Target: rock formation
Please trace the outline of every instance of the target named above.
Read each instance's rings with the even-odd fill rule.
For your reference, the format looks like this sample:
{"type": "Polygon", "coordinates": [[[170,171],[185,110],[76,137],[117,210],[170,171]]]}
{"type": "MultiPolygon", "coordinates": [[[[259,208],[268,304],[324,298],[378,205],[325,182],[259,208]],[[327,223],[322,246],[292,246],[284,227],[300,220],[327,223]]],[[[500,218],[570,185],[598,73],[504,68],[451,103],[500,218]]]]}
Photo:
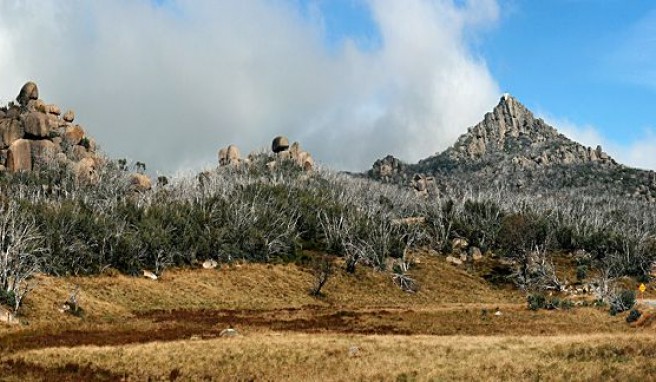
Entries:
{"type": "Polygon", "coordinates": [[[423,174],[415,174],[413,178],[412,184],[415,191],[418,195],[422,196],[427,197],[431,191],[435,189],[435,179],[431,176],[427,176],[423,174]]]}
{"type": "Polygon", "coordinates": [[[218,153],[219,163],[222,166],[233,165],[237,165],[241,163],[241,156],[240,151],[236,145],[230,145],[225,148],[220,149],[218,153]]]}
{"type": "Polygon", "coordinates": [[[551,193],[566,193],[574,189],[580,192],[611,193],[637,197],[656,202],[656,181],[652,182],[652,172],[629,168],[619,164],[599,146],[590,148],[571,140],[539,118],[513,97],[505,94],[492,111],[486,114],[481,122],[471,127],[450,147],[443,152],[420,161],[416,164],[405,164],[391,155],[376,161],[367,176],[381,181],[407,185],[423,195],[424,182],[422,177],[428,179],[432,177],[440,189],[498,189],[502,187],[511,188],[520,192],[551,193]]]}
{"type": "MultiPolygon", "coordinates": [[[[291,161],[296,165],[309,172],[313,170],[315,165],[314,160],[310,154],[306,151],[302,150],[300,145],[297,141],[290,145],[288,139],[282,136],[278,136],[273,139],[271,147],[272,154],[266,164],[267,168],[271,170],[276,167],[279,161],[291,161]]],[[[248,158],[241,159],[239,149],[234,145],[230,145],[218,151],[219,166],[242,165],[250,165],[255,162],[259,154],[251,153],[248,158]]]]}
{"type": "Polygon", "coordinates": [[[380,179],[384,181],[388,181],[404,173],[405,171],[405,166],[403,162],[391,155],[389,155],[384,158],[377,160],[374,164],[372,169],[369,174],[376,179],[380,179]]]}
{"type": "Polygon", "coordinates": [[[88,137],[81,126],[73,124],[74,114],[70,109],[61,117],[61,110],[58,105],[47,104],[39,98],[39,91],[37,85],[33,82],[28,82],[21,89],[16,99],[18,104],[11,102],[7,105],[0,107],[0,171],[18,172],[23,171],[31,171],[41,167],[50,165],[54,161],[66,165],[75,170],[81,171],[78,175],[87,178],[101,160],[96,153],[96,146],[94,140],[88,137]]]}
{"type": "Polygon", "coordinates": [[[461,136],[453,147],[449,148],[444,154],[450,159],[455,161],[504,159],[499,156],[509,156],[513,164],[526,167],[580,164],[592,162],[607,165],[616,165],[616,162],[605,153],[600,146],[595,149],[581,145],[567,138],[541,119],[537,118],[512,96],[505,94],[492,112],[486,114],[480,123],[468,129],[467,133],[461,136]]]}
{"type": "MultiPolygon", "coordinates": [[[[307,151],[302,150],[299,143],[295,141],[290,147],[288,138],[282,136],[278,136],[272,140],[272,150],[279,160],[290,160],[306,171],[312,171],[314,167],[314,161],[311,155],[307,151]]],[[[268,162],[273,165],[273,162],[268,162]]]]}

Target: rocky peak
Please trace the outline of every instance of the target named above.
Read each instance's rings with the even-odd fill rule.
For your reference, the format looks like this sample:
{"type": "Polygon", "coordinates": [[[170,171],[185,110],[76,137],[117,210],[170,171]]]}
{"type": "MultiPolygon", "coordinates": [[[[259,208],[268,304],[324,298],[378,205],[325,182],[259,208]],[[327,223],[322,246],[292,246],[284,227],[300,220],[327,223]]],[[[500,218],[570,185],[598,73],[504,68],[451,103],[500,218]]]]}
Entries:
{"type": "Polygon", "coordinates": [[[478,124],[469,128],[467,133],[461,136],[454,146],[450,153],[453,159],[477,159],[496,152],[521,151],[521,149],[533,144],[546,141],[558,136],[557,130],[545,124],[543,120],[535,118],[533,114],[523,105],[509,94],[504,94],[495,108],[490,112],[485,114],[484,119],[478,124]]]}
{"type": "Polygon", "coordinates": [[[514,165],[527,166],[541,166],[559,164],[579,164],[591,162],[609,165],[617,164],[605,153],[601,147],[594,149],[581,145],[567,138],[535,115],[510,94],[504,94],[495,108],[490,112],[486,113],[482,121],[476,125],[468,129],[467,133],[463,134],[454,145],[442,154],[447,160],[459,162],[470,162],[502,163],[508,160],[514,165]]]}

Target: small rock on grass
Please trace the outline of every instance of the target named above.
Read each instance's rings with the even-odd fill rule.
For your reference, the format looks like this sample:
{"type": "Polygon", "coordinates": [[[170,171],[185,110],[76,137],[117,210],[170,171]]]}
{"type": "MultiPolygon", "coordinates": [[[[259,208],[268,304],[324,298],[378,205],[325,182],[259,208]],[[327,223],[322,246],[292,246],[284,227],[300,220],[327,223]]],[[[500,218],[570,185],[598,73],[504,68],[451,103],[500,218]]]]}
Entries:
{"type": "Polygon", "coordinates": [[[235,337],[240,335],[238,331],[236,329],[230,328],[226,328],[221,331],[219,335],[221,337],[235,337]]]}

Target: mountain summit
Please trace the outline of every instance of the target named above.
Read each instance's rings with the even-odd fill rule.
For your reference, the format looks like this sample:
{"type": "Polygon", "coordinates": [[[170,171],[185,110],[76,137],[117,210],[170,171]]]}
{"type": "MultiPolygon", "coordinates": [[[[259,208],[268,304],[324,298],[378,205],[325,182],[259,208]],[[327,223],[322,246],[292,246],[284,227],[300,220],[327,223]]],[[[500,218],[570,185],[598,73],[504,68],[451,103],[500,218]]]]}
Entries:
{"type": "Polygon", "coordinates": [[[610,166],[616,165],[615,161],[598,146],[595,150],[572,141],[547,124],[541,119],[535,117],[531,111],[510,95],[506,94],[501,97],[499,104],[491,112],[486,114],[481,122],[475,126],[468,129],[467,133],[462,135],[455,144],[443,154],[451,161],[468,163],[484,161],[490,163],[509,161],[514,165],[525,167],[595,163],[610,166]]]}
{"type": "Polygon", "coordinates": [[[420,161],[416,164],[406,164],[391,156],[377,161],[367,175],[386,182],[407,183],[426,178],[434,179],[438,187],[464,187],[482,189],[490,187],[509,187],[525,192],[569,192],[573,190],[592,189],[602,192],[610,192],[642,197],[656,202],[656,178],[653,172],[634,169],[620,165],[599,146],[595,148],[587,147],[568,138],[539,118],[511,95],[504,94],[495,108],[486,114],[481,122],[471,127],[450,147],[443,152],[420,161]]]}

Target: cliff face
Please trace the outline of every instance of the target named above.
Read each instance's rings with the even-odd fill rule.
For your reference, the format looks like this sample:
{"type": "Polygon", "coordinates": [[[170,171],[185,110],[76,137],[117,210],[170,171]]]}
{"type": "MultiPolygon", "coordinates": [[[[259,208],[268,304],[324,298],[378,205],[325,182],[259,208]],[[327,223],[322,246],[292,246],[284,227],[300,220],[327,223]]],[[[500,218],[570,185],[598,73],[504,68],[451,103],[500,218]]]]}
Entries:
{"type": "Polygon", "coordinates": [[[656,202],[656,174],[620,165],[599,146],[593,149],[580,144],[568,138],[540,119],[512,96],[504,94],[494,109],[485,115],[481,122],[467,130],[453,145],[443,152],[420,161],[416,164],[405,164],[391,156],[376,162],[367,175],[383,181],[411,184],[417,173],[434,177],[437,187],[460,188],[464,187],[482,189],[503,187],[536,194],[581,191],[636,197],[656,202]]]}

